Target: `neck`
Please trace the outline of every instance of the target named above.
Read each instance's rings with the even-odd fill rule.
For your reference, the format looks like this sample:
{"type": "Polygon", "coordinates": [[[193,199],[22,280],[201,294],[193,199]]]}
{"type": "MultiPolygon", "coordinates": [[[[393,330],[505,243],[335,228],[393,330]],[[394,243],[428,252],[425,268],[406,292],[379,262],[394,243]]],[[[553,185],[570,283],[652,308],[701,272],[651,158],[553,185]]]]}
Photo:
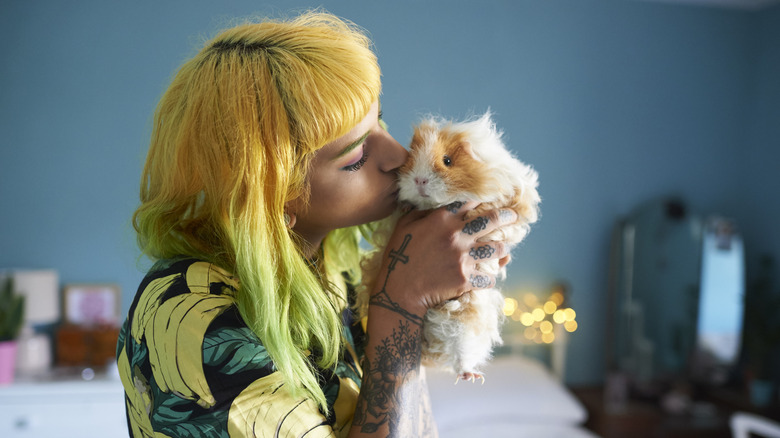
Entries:
{"type": "Polygon", "coordinates": [[[307,236],[299,234],[299,236],[301,239],[301,251],[306,259],[312,260],[320,255],[322,245],[325,235],[314,238],[307,236]]]}

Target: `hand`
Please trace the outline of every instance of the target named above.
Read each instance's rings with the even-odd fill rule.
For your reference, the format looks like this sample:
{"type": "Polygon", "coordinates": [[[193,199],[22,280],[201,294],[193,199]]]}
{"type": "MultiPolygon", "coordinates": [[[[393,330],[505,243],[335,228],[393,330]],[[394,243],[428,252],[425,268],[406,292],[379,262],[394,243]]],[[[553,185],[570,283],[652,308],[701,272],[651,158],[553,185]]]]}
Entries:
{"type": "Polygon", "coordinates": [[[392,308],[400,313],[399,309],[421,317],[427,309],[447,300],[456,298],[466,291],[491,287],[495,285],[495,277],[477,269],[477,263],[497,259],[504,263],[508,262],[508,250],[504,242],[478,242],[479,238],[488,234],[503,225],[515,222],[517,218],[516,213],[508,209],[485,211],[474,217],[467,216],[479,204],[471,202],[455,204],[430,211],[412,211],[400,219],[389,241],[375,289],[372,293],[371,304],[392,308]]]}

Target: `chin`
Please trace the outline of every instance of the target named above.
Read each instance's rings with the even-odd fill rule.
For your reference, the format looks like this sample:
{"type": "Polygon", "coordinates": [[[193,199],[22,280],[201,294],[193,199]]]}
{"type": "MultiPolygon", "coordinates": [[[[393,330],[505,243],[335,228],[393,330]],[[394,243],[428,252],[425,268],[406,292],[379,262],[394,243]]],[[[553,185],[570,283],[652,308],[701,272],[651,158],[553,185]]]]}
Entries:
{"type": "Polygon", "coordinates": [[[395,212],[399,210],[398,200],[394,199],[390,202],[389,202],[384,206],[380,208],[377,208],[375,212],[356,225],[358,225],[376,221],[384,219],[390,216],[395,212]]]}

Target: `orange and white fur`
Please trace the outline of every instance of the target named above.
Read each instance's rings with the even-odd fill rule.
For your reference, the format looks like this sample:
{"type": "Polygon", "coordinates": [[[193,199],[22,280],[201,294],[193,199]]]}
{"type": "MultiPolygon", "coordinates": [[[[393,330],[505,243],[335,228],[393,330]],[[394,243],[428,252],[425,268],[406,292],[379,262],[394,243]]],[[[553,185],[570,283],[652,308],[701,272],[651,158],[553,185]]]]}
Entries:
{"type": "MultiPolygon", "coordinates": [[[[522,240],[538,217],[538,175],[532,168],[513,157],[502,142],[502,132],[496,129],[489,111],[477,119],[463,122],[452,122],[429,118],[416,126],[410,147],[410,157],[400,171],[399,182],[399,200],[422,210],[436,208],[468,200],[482,203],[468,215],[467,221],[486,211],[498,208],[508,208],[517,212],[518,220],[483,237],[480,241],[502,240],[511,248],[522,240]]],[[[462,379],[482,378],[481,367],[490,359],[493,348],[501,344],[500,327],[503,320],[503,294],[496,288],[471,291],[427,311],[423,324],[422,362],[427,366],[453,370],[462,379]]],[[[364,263],[363,286],[374,284],[379,257],[375,256],[364,263]]],[[[497,259],[477,264],[480,271],[505,279],[506,267],[499,267],[497,259]]],[[[367,313],[366,287],[362,287],[358,297],[358,306],[363,314],[367,313]]]]}

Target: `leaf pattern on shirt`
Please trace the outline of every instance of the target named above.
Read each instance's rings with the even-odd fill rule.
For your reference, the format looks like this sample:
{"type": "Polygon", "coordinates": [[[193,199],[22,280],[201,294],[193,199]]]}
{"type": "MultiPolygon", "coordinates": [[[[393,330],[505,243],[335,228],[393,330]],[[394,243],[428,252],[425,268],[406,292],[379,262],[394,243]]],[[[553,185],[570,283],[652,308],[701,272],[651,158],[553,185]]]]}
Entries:
{"type": "Polygon", "coordinates": [[[299,393],[297,398],[290,396],[263,343],[241,318],[235,306],[235,296],[240,290],[238,280],[227,272],[210,264],[191,259],[179,259],[157,264],[146,278],[120,334],[117,350],[120,375],[124,386],[130,435],[136,437],[209,437],[278,436],[347,436],[351,422],[362,376],[349,323],[345,320],[345,354],[333,370],[318,370],[323,377],[321,385],[332,413],[325,417],[316,404],[299,393]],[[261,418],[253,414],[264,413],[261,418]]]}

